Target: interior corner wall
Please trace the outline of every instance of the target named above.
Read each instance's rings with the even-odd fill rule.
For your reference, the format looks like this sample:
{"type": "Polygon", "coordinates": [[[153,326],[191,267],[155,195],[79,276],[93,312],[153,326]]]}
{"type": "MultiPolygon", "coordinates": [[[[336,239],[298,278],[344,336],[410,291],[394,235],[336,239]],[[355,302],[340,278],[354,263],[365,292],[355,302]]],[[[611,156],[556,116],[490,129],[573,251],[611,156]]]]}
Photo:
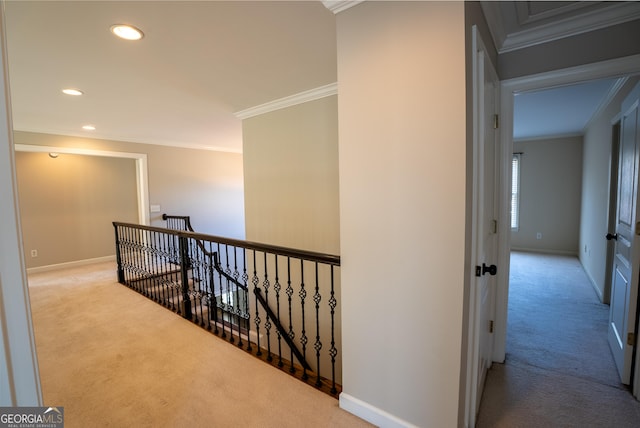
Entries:
{"type": "Polygon", "coordinates": [[[337,96],[334,95],[249,118],[243,121],[243,142],[246,234],[247,240],[323,253],[340,254],[338,178],[338,153],[337,96]]]}
{"type": "Polygon", "coordinates": [[[511,249],[574,255],[578,254],[581,199],[582,167],[582,137],[571,137],[522,141],[514,141],[514,151],[523,153],[521,159],[519,229],[511,233],[511,249]]]}
{"type": "Polygon", "coordinates": [[[500,54],[498,64],[498,72],[501,79],[508,79],[597,62],[634,55],[640,54],[640,20],[636,20],[614,26],[560,39],[526,48],[500,54]]]}
{"type": "Polygon", "coordinates": [[[607,106],[597,116],[592,119],[585,130],[583,146],[582,201],[580,228],[579,258],[587,274],[596,288],[600,298],[608,303],[606,270],[607,248],[607,241],[603,238],[608,232],[608,212],[610,193],[610,168],[612,144],[612,121],[621,111],[622,101],[640,79],[636,76],[629,79],[607,106]]]}
{"type": "Polygon", "coordinates": [[[62,154],[54,159],[44,152],[16,152],[16,170],[18,183],[23,241],[27,268],[46,266],[81,260],[92,259],[114,255],[114,234],[112,222],[117,221],[136,223],[138,219],[135,160],[131,159],[62,154]],[[35,256],[30,251],[38,251],[35,256]]]}
{"type": "MultiPolygon", "coordinates": [[[[160,205],[161,212],[150,213],[151,225],[164,227],[165,223],[161,218],[162,213],[191,216],[192,225],[198,232],[244,240],[244,206],[242,154],[115,141],[16,131],[13,136],[16,144],[45,146],[50,147],[85,149],[100,151],[146,154],[148,167],[148,182],[150,205],[160,205]]],[[[53,237],[41,236],[37,239],[54,241],[53,237]]],[[[65,245],[66,242],[55,241],[55,245],[65,245]]],[[[84,228],[86,223],[82,222],[77,227],[84,228]]],[[[63,262],[73,262],[79,260],[66,260],[63,262]]],[[[50,195],[53,200],[56,195],[50,195]]],[[[45,153],[39,154],[46,157],[45,153]]],[[[64,160],[62,156],[58,160],[64,160]]]]}
{"type": "Polygon", "coordinates": [[[340,406],[379,426],[458,427],[464,282],[466,186],[465,18],[463,2],[364,2],[337,15],[338,44],[340,193],[340,223],[342,267],[343,392],[340,397],[340,406]]]}

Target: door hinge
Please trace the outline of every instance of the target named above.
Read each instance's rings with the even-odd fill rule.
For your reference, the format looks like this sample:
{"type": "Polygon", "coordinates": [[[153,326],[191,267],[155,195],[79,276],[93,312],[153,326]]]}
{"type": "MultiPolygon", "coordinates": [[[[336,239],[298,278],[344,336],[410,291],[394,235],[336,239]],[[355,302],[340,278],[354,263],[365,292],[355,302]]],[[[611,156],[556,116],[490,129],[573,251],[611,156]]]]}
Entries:
{"type": "Polygon", "coordinates": [[[476,266],[475,272],[475,276],[478,277],[482,276],[482,270],[481,266],[476,266]]]}
{"type": "Polygon", "coordinates": [[[493,219],[495,220],[491,220],[491,233],[496,234],[497,234],[497,220],[493,219]]]}
{"type": "Polygon", "coordinates": [[[627,340],[627,345],[631,346],[635,346],[635,334],[633,333],[628,333],[627,340]]]}
{"type": "Polygon", "coordinates": [[[499,116],[500,115],[496,114],[494,116],[494,123],[493,125],[494,129],[498,129],[499,127],[499,116]]]}
{"type": "Polygon", "coordinates": [[[494,329],[494,322],[495,321],[491,320],[489,322],[489,333],[493,333],[494,329]]]}

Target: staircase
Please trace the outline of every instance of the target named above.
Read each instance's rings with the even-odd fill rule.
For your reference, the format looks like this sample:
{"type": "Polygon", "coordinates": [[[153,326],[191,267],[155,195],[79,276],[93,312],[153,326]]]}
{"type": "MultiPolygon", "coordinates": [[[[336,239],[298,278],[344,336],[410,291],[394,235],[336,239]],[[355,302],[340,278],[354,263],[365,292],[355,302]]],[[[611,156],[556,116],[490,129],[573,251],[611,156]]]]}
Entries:
{"type": "Polygon", "coordinates": [[[188,217],[163,215],[168,227],[162,228],[114,222],[119,282],[131,288],[225,340],[335,397],[341,392],[340,341],[336,326],[339,322],[338,306],[340,257],[195,233],[188,217]]]}

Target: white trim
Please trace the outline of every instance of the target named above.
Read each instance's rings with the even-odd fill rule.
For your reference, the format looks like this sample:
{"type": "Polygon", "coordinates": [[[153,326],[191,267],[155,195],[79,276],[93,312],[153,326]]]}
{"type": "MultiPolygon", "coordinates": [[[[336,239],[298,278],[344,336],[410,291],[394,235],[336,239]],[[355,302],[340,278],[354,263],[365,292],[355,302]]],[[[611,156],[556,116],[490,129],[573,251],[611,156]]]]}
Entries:
{"type": "Polygon", "coordinates": [[[499,54],[544,43],[627,22],[640,17],[640,7],[634,2],[623,2],[619,4],[611,3],[605,7],[583,13],[530,28],[515,31],[510,34],[507,34],[499,2],[489,1],[482,1],[481,5],[499,54]]]}
{"type": "MultiPolygon", "coordinates": [[[[509,160],[509,169],[513,146],[513,117],[514,95],[518,93],[537,89],[541,89],[603,78],[611,78],[640,73],[640,54],[626,57],[522,77],[502,81],[501,100],[501,130],[500,137],[503,149],[501,153],[502,158],[500,162],[501,172],[504,179],[501,183],[501,208],[507,199],[507,195],[510,191],[511,171],[506,167],[505,159],[509,160]]],[[[504,222],[500,225],[501,231],[507,231],[500,238],[506,245],[507,252],[500,251],[499,262],[505,265],[506,276],[498,279],[497,288],[494,354],[494,361],[504,361],[506,348],[508,292],[509,283],[508,278],[508,271],[510,266],[509,255],[510,230],[504,222]]],[[[634,382],[634,394],[637,398],[640,394],[640,369],[635,371],[634,382]]],[[[640,351],[636,358],[636,367],[640,367],[640,351]]],[[[500,248],[504,248],[501,243],[500,248]]]]}
{"type": "Polygon", "coordinates": [[[365,0],[322,0],[323,5],[328,9],[335,14],[337,14],[352,7],[357,5],[363,2],[365,0]]]}
{"type": "Polygon", "coordinates": [[[148,178],[148,163],[147,154],[98,150],[91,149],[59,147],[19,144],[15,144],[15,151],[34,152],[63,153],[80,155],[135,159],[136,163],[137,203],[138,201],[138,220],[141,225],[150,225],[150,220],[149,214],[150,210],[149,203],[148,178]]]}
{"type": "Polygon", "coordinates": [[[540,249],[520,247],[511,247],[511,251],[521,252],[525,252],[538,254],[542,254],[562,256],[579,257],[579,251],[560,250],[548,249],[540,249]]]}
{"type": "MultiPolygon", "coordinates": [[[[115,255],[94,258],[62,263],[31,268],[27,268],[27,274],[32,274],[53,271],[70,268],[82,266],[91,264],[107,262],[115,262],[116,258],[115,255]]],[[[114,280],[115,278],[115,272],[114,274],[114,280]]]]}
{"type": "Polygon", "coordinates": [[[583,128],[583,135],[594,119],[600,115],[608,106],[626,83],[630,77],[626,76],[618,79],[614,82],[605,96],[601,101],[596,110],[587,122],[583,128]]]}
{"type": "Polygon", "coordinates": [[[296,105],[312,101],[333,95],[337,95],[338,91],[338,83],[332,83],[327,85],[305,91],[289,96],[272,101],[234,113],[236,117],[242,120],[274,111],[296,105]]]}
{"type": "Polygon", "coordinates": [[[410,423],[372,405],[343,392],[339,396],[339,407],[344,410],[357,416],[379,427],[386,428],[417,428],[417,426],[410,423]]]}
{"type": "Polygon", "coordinates": [[[26,274],[21,231],[12,124],[12,118],[5,27],[4,3],[0,7],[0,194],[2,198],[0,205],[0,266],[0,406],[7,407],[30,406],[43,406],[43,400],[36,346],[26,274]]]}
{"type": "Polygon", "coordinates": [[[584,136],[583,131],[578,133],[573,133],[555,134],[535,136],[517,138],[513,138],[513,142],[518,142],[539,141],[543,140],[562,139],[566,139],[580,137],[584,136]]]}
{"type": "Polygon", "coordinates": [[[60,134],[60,130],[55,130],[44,128],[33,127],[28,129],[14,128],[15,131],[39,133],[54,135],[60,135],[69,137],[88,138],[98,140],[116,141],[123,142],[150,145],[166,146],[180,148],[223,152],[232,153],[242,153],[242,148],[234,148],[214,146],[210,146],[194,143],[185,143],[166,141],[156,141],[150,142],[146,140],[127,137],[122,137],[106,135],[93,134],[89,136],[85,133],[73,132],[71,131],[64,134],[60,134]]]}

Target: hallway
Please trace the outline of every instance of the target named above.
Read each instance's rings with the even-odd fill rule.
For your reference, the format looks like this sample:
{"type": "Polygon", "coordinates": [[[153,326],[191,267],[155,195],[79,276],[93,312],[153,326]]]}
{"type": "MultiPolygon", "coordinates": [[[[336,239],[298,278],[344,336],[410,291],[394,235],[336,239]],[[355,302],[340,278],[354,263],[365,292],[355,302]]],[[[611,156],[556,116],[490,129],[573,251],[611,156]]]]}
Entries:
{"type": "Polygon", "coordinates": [[[511,266],[506,360],[504,364],[494,364],[488,375],[479,413],[477,427],[634,427],[640,423],[640,404],[620,382],[607,341],[607,330],[609,306],[600,303],[578,259],[574,257],[512,252],[511,266]]]}

